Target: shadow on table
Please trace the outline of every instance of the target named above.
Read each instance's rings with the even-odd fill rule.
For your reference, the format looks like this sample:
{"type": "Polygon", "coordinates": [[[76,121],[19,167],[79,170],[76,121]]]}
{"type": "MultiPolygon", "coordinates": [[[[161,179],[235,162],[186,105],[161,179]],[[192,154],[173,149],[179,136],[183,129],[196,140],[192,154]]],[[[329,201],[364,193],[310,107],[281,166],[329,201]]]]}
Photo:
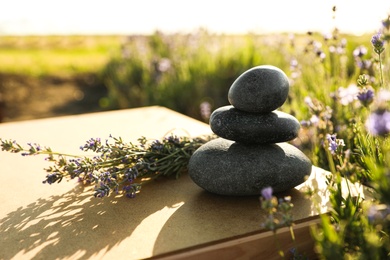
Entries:
{"type": "Polygon", "coordinates": [[[102,256],[106,252],[131,235],[137,226],[148,216],[166,206],[175,204],[177,200],[164,194],[167,199],[148,205],[144,202],[152,198],[144,198],[151,195],[142,193],[133,199],[108,197],[101,199],[94,198],[92,188],[79,185],[74,189],[60,196],[52,196],[46,199],[40,199],[25,207],[21,207],[11,212],[4,218],[0,220],[0,259],[20,258],[22,256],[32,259],[62,259],[67,258],[76,259],[81,258],[86,259],[98,255],[102,256]]]}
{"type": "MultiPolygon", "coordinates": [[[[236,236],[240,236],[252,232],[262,230],[261,224],[265,220],[266,216],[265,212],[261,209],[261,205],[259,201],[259,196],[237,197],[222,196],[209,193],[204,191],[200,191],[190,199],[185,202],[168,220],[163,227],[156,240],[154,248],[154,255],[164,254],[171,245],[175,244],[177,250],[236,236]]],[[[293,209],[294,217],[300,218],[309,216],[313,214],[311,202],[307,199],[303,193],[295,189],[289,191],[277,194],[277,197],[291,196],[293,203],[299,205],[293,209]]]]}

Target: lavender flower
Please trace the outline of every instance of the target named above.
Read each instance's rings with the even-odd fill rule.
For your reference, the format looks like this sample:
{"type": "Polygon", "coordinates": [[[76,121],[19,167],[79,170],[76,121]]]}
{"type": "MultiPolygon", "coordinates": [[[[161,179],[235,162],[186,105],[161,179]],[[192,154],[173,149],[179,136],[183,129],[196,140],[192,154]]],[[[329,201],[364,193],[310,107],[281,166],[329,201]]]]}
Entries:
{"type": "Polygon", "coordinates": [[[381,54],[384,50],[384,41],[380,38],[382,38],[382,34],[380,33],[378,33],[374,35],[371,40],[372,46],[374,47],[374,51],[378,54],[381,54]]]}
{"type": "Polygon", "coordinates": [[[390,131],[390,112],[385,110],[377,110],[369,115],[365,124],[366,128],[372,135],[379,136],[383,136],[387,135],[390,131]]]}
{"type": "Polygon", "coordinates": [[[390,14],[386,19],[382,20],[382,25],[384,29],[389,30],[390,30],[390,14]]]}
{"type": "Polygon", "coordinates": [[[131,183],[137,178],[138,174],[138,169],[135,167],[131,167],[133,168],[127,168],[124,173],[124,181],[127,181],[131,183]]]}
{"type": "Polygon", "coordinates": [[[356,61],[356,65],[362,70],[370,70],[373,64],[371,60],[363,60],[359,59],[356,61]]]}
{"type": "Polygon", "coordinates": [[[100,151],[99,149],[101,146],[101,139],[99,138],[91,138],[87,141],[85,142],[87,143],[83,145],[85,146],[80,146],[80,148],[82,151],[86,151],[90,150],[95,152],[99,152],[100,151]]]}
{"type": "Polygon", "coordinates": [[[266,200],[270,200],[272,199],[272,195],[273,191],[272,187],[265,187],[267,188],[263,188],[261,191],[261,194],[264,199],[266,200]]]}
{"type": "Polygon", "coordinates": [[[156,140],[152,142],[151,146],[151,150],[157,152],[159,152],[163,150],[164,148],[163,142],[162,144],[159,140],[156,140]]]}
{"type": "Polygon", "coordinates": [[[94,197],[101,198],[102,198],[109,195],[110,191],[110,187],[108,186],[102,182],[100,183],[100,187],[95,187],[95,190],[94,197]]]}
{"type": "Polygon", "coordinates": [[[360,101],[363,106],[367,107],[373,102],[374,98],[374,94],[373,90],[365,88],[362,88],[358,94],[357,97],[359,101],[360,101]]]}
{"type": "Polygon", "coordinates": [[[331,135],[332,134],[328,134],[327,133],[326,138],[328,142],[328,149],[331,153],[332,154],[336,154],[339,149],[340,146],[345,146],[344,140],[342,139],[337,139],[335,134],[331,135]]]}
{"type": "Polygon", "coordinates": [[[164,138],[167,142],[174,145],[178,147],[180,146],[180,139],[176,136],[171,135],[169,136],[164,138]]]}
{"type": "Polygon", "coordinates": [[[135,197],[137,192],[138,192],[140,188],[141,187],[136,184],[132,184],[134,185],[127,185],[123,187],[123,191],[126,193],[126,197],[129,198],[133,198],[135,197]]]}
{"type": "Polygon", "coordinates": [[[367,54],[367,49],[363,46],[358,46],[358,47],[354,49],[353,54],[354,57],[356,57],[360,58],[366,54],[367,54]]]}

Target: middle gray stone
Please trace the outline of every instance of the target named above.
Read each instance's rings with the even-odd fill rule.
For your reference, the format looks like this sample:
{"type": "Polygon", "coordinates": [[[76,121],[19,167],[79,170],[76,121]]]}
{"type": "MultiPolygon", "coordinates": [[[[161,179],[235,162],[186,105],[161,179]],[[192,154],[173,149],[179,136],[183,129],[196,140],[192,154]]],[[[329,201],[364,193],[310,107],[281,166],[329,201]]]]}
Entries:
{"type": "Polygon", "coordinates": [[[266,114],[250,113],[242,111],[231,106],[225,106],[217,109],[211,115],[209,124],[213,132],[217,135],[226,139],[232,140],[243,143],[252,144],[277,143],[289,141],[297,137],[300,126],[299,121],[291,115],[280,111],[274,111],[266,114]]]}

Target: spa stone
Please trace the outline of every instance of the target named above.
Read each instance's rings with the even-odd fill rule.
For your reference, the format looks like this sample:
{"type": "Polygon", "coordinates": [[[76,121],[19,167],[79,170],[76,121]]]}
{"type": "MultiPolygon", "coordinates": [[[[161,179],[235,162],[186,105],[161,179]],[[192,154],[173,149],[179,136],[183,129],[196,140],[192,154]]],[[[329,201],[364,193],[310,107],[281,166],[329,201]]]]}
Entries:
{"type": "Polygon", "coordinates": [[[200,147],[191,157],[189,164],[189,174],[191,178],[197,185],[210,192],[223,195],[234,195],[238,196],[253,195],[260,195],[261,190],[266,187],[271,186],[275,193],[291,189],[305,181],[305,177],[310,175],[312,166],[310,160],[297,148],[287,143],[254,145],[246,145],[225,139],[221,138],[217,138],[200,147]]]}
{"type": "Polygon", "coordinates": [[[250,144],[255,143],[259,144],[264,143],[276,143],[289,141],[294,139],[298,136],[298,132],[300,128],[300,122],[294,117],[286,113],[276,110],[272,112],[264,114],[250,113],[239,110],[231,106],[225,106],[217,109],[213,112],[210,118],[210,126],[212,131],[219,136],[227,139],[250,144]]]}
{"type": "Polygon", "coordinates": [[[248,112],[261,113],[268,113],[278,108],[283,105],[287,98],[289,90],[289,79],[283,71],[276,67],[268,65],[263,65],[252,68],[246,71],[235,80],[228,91],[228,99],[231,105],[240,110],[248,112]]]}

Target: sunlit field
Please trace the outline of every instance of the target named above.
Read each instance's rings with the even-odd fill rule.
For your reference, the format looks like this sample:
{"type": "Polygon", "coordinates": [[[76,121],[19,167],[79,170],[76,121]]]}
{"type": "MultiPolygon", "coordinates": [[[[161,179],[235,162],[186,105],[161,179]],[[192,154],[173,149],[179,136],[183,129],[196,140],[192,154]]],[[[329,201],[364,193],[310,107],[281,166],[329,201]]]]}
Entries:
{"type": "Polygon", "coordinates": [[[79,73],[91,72],[95,73],[103,69],[110,58],[110,54],[118,49],[124,36],[0,36],[0,72],[5,73],[21,74],[34,76],[53,75],[73,75],[79,73]]]}

